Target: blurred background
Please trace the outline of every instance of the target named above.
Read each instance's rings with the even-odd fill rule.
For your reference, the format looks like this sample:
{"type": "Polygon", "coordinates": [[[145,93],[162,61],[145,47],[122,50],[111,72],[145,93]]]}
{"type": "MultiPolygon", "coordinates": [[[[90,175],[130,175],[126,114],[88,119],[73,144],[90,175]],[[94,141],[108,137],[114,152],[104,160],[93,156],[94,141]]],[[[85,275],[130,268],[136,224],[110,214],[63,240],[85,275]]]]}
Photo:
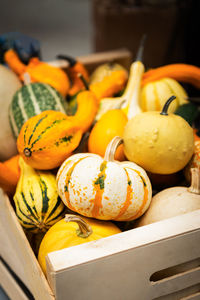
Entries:
{"type": "Polygon", "coordinates": [[[28,35],[39,40],[41,45],[43,60],[53,60],[58,53],[63,53],[74,56],[125,47],[132,51],[134,58],[141,36],[146,32],[147,38],[145,49],[144,62],[147,68],[175,62],[185,62],[200,66],[200,58],[199,54],[200,50],[199,34],[200,22],[199,14],[200,10],[200,1],[196,0],[61,0],[57,1],[53,0],[37,0],[33,1],[27,0],[0,0],[1,4],[0,17],[0,34],[12,31],[18,31],[28,35]]]}

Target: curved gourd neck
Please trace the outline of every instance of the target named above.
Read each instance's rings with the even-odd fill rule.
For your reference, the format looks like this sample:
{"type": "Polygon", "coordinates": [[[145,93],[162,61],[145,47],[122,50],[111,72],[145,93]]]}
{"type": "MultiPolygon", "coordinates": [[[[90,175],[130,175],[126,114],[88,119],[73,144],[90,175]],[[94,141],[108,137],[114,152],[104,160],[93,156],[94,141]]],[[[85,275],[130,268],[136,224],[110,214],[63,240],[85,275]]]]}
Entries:
{"type": "Polygon", "coordinates": [[[125,99],[129,97],[129,93],[130,94],[135,90],[136,80],[141,80],[141,77],[144,71],[144,68],[142,63],[139,61],[132,63],[130,69],[129,79],[127,85],[123,94],[123,98],[125,98],[125,99]],[[141,72],[141,76],[138,76],[139,75],[136,71],[136,68],[143,70],[143,72],[141,72]],[[137,76],[135,76],[136,73],[137,76]]]}
{"type": "Polygon", "coordinates": [[[65,221],[68,222],[75,222],[77,223],[79,227],[76,232],[77,236],[81,237],[82,238],[86,238],[90,236],[93,232],[93,231],[90,225],[87,223],[79,216],[78,215],[66,214],[65,217],[65,221]]]}
{"type": "Polygon", "coordinates": [[[114,161],[114,157],[117,149],[122,143],[123,145],[123,139],[121,137],[117,136],[113,138],[108,145],[106,149],[105,156],[104,155],[104,160],[109,161],[114,161]]]}
{"type": "Polygon", "coordinates": [[[189,192],[200,195],[200,169],[198,168],[192,168],[191,171],[191,185],[188,189],[189,192]]]}

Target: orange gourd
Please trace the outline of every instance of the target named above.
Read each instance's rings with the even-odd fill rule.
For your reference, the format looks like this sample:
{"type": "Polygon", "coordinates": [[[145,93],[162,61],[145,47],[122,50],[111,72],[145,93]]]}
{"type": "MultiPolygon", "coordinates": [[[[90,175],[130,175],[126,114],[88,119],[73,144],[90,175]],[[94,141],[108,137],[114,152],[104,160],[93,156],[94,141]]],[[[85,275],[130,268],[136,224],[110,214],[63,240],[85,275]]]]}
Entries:
{"type": "Polygon", "coordinates": [[[90,84],[90,90],[93,91],[97,98],[100,103],[100,101],[101,99],[107,97],[111,97],[118,93],[118,92],[122,91],[125,86],[127,82],[128,76],[128,74],[126,70],[115,70],[117,71],[113,71],[110,75],[106,76],[99,82],[97,82],[90,84]]]}
{"type": "Polygon", "coordinates": [[[45,111],[35,116],[26,121],[23,125],[17,140],[17,144],[18,150],[20,154],[24,158],[25,162],[34,168],[39,169],[52,169],[58,167],[71,153],[78,145],[81,139],[82,135],[82,131],[73,122],[72,118],[68,117],[63,113],[55,111],[45,111]]]}
{"type": "Polygon", "coordinates": [[[17,55],[14,50],[11,49],[6,52],[4,57],[5,61],[12,70],[19,76],[22,81],[24,81],[25,77],[25,73],[28,73],[32,82],[40,82],[49,84],[61,93],[64,97],[67,95],[70,85],[70,83],[67,74],[61,69],[57,67],[51,66],[39,60],[37,57],[31,58],[28,65],[26,65],[22,63],[17,55]]]}
{"type": "Polygon", "coordinates": [[[80,78],[79,74],[81,74],[88,83],[89,81],[89,75],[87,70],[81,62],[69,56],[63,55],[60,55],[56,56],[60,59],[64,59],[65,60],[69,63],[68,74],[70,78],[71,82],[71,85],[69,90],[68,95],[72,97],[75,95],[83,89],[84,89],[84,84],[80,78]]]}
{"type": "Polygon", "coordinates": [[[61,112],[55,111],[45,111],[31,118],[24,123],[17,140],[17,145],[19,153],[22,155],[25,161],[34,168],[39,169],[52,169],[57,167],[76,149],[80,142],[83,133],[89,129],[95,117],[97,110],[97,100],[93,93],[89,91],[82,91],[77,98],[78,108],[76,114],[73,116],[68,116],[61,112]]]}
{"type": "Polygon", "coordinates": [[[142,82],[142,86],[148,83],[165,77],[169,77],[181,82],[183,82],[191,84],[195,87],[199,89],[200,87],[200,68],[196,66],[193,65],[177,63],[178,64],[173,64],[167,65],[153,69],[150,70],[144,73],[142,82]]]}
{"type": "Polygon", "coordinates": [[[14,194],[16,187],[18,181],[20,176],[19,159],[19,155],[15,155],[17,156],[14,156],[8,160],[2,163],[1,161],[0,164],[0,186],[8,195],[14,194]]]}
{"type": "Polygon", "coordinates": [[[97,113],[98,108],[98,104],[97,100],[95,96],[91,91],[88,90],[80,92],[77,96],[77,110],[75,114],[76,115],[69,117],[78,125],[76,126],[80,127],[83,133],[87,131],[88,131],[94,120],[97,113]]]}
{"type": "MultiPolygon", "coordinates": [[[[123,134],[124,128],[128,120],[127,116],[126,115],[123,111],[119,109],[114,109],[116,110],[110,110],[105,113],[97,122],[92,129],[88,140],[88,149],[90,153],[94,153],[99,155],[103,157],[105,154],[106,149],[110,141],[116,136],[122,136],[123,134]]],[[[120,145],[117,150],[116,152],[115,159],[121,161],[125,159],[123,148],[123,145],[120,145]]]]}

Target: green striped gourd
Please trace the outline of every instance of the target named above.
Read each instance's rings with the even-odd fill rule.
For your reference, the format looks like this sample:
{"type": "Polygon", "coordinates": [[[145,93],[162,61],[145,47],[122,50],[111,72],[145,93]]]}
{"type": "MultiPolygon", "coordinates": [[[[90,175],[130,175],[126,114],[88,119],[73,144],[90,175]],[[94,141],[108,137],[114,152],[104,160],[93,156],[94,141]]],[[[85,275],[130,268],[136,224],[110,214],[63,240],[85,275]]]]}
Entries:
{"type": "Polygon", "coordinates": [[[64,99],[59,92],[55,90],[52,86],[42,83],[31,83],[24,86],[16,92],[13,98],[9,108],[9,118],[12,131],[16,139],[18,136],[22,126],[29,118],[39,114],[43,111],[50,110],[60,111],[61,112],[66,113],[66,103],[64,99]]]}
{"type": "Polygon", "coordinates": [[[21,173],[14,197],[14,200],[16,208],[16,214],[23,228],[31,232],[35,233],[42,232],[46,232],[49,228],[63,217],[65,212],[65,208],[57,192],[55,175],[49,172],[35,170],[31,167],[25,163],[22,157],[20,157],[19,162],[21,173]]]}

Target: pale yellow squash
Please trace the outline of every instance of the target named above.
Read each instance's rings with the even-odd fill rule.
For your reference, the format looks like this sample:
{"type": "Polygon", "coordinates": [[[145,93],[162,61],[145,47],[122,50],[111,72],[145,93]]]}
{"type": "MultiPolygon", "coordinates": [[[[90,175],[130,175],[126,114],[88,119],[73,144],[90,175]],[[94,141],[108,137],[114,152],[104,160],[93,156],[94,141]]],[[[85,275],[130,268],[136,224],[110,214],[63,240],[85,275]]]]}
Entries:
{"type": "Polygon", "coordinates": [[[131,161],[139,165],[147,171],[159,174],[171,174],[179,171],[184,168],[191,158],[194,150],[194,141],[193,130],[187,122],[181,117],[171,113],[167,114],[168,107],[174,98],[173,95],[166,103],[161,113],[156,111],[150,112],[144,112],[137,115],[126,124],[123,136],[124,142],[124,151],[127,158],[131,161]]]}

